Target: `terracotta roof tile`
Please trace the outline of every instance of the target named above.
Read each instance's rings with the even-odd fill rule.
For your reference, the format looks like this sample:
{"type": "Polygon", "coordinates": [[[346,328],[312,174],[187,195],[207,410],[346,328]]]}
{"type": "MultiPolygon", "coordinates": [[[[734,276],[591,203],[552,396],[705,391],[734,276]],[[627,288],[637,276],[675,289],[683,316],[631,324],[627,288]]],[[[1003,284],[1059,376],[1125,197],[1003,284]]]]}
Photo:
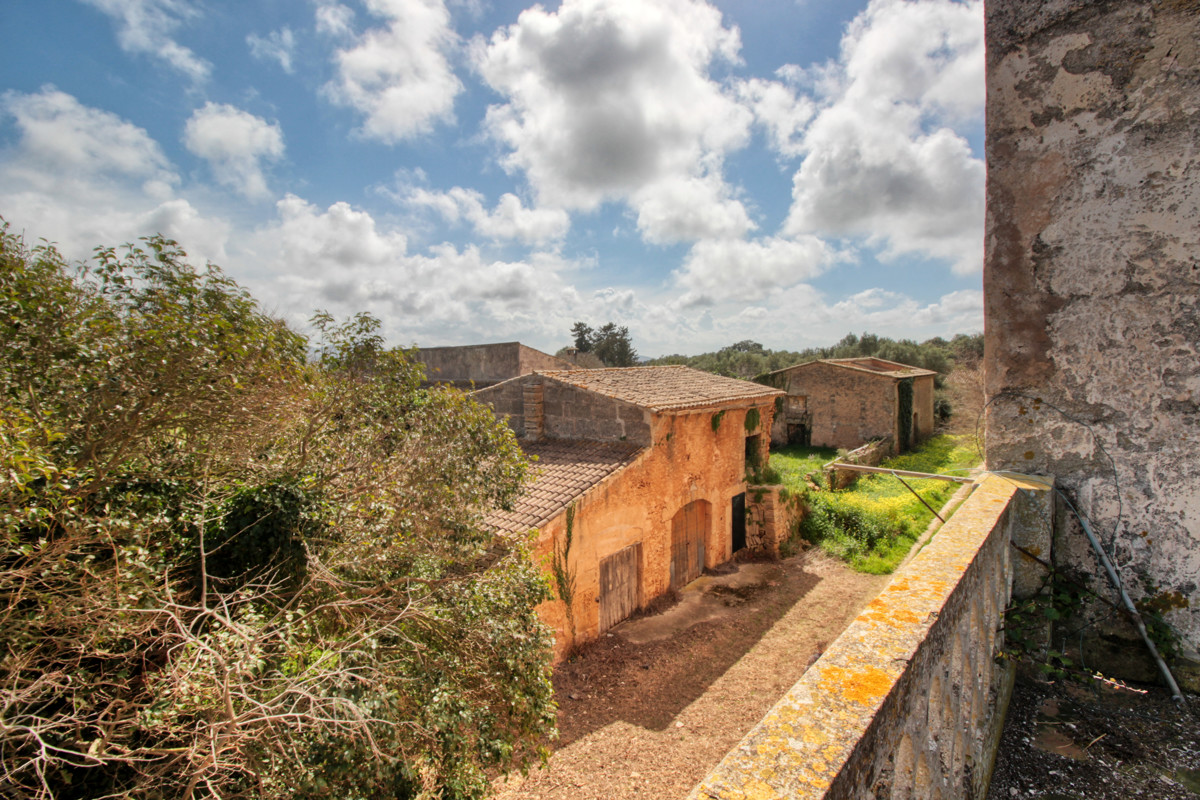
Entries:
{"type": "Polygon", "coordinates": [[[562,371],[537,371],[539,375],[609,397],[627,402],[658,412],[715,406],[737,401],[764,400],[782,394],[780,390],[747,381],[720,376],[679,365],[665,366],[637,367],[562,371]]]}
{"type": "Polygon", "coordinates": [[[895,378],[916,377],[926,375],[937,375],[936,371],[929,370],[873,357],[861,357],[859,358],[821,359],[794,365],[776,370],[766,374],[774,375],[791,371],[799,367],[806,367],[818,363],[832,365],[863,372],[895,378]]]}
{"type": "Polygon", "coordinates": [[[644,447],[623,442],[602,442],[583,440],[546,440],[520,442],[527,455],[538,458],[534,468],[535,478],[515,501],[511,511],[494,510],[485,515],[484,522],[490,528],[501,531],[518,532],[539,528],[587,490],[633,461],[644,447]]]}

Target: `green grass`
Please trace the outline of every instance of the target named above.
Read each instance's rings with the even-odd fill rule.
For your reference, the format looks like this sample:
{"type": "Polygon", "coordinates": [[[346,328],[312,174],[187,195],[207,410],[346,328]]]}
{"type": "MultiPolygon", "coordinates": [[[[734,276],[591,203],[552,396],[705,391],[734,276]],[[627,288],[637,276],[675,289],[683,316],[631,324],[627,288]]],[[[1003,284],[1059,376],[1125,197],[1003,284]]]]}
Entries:
{"type": "Polygon", "coordinates": [[[770,457],[770,466],[778,472],[784,484],[794,490],[801,490],[805,485],[805,476],[812,472],[820,470],[823,465],[835,459],[838,454],[834,448],[804,447],[796,445],[791,445],[776,451],[772,450],[770,457]]]}
{"type": "MultiPolygon", "coordinates": [[[[811,490],[804,480],[803,465],[820,457],[815,453],[807,457],[788,449],[772,455],[771,465],[784,475],[785,486],[803,494],[809,510],[797,533],[833,555],[846,561],[856,570],[874,574],[890,574],[904,558],[934,516],[896,477],[880,474],[864,475],[850,488],[841,491],[811,490]]],[[[944,435],[926,441],[914,451],[886,460],[881,466],[912,471],[961,475],[978,460],[976,454],[963,437],[944,435]]],[[[934,509],[939,509],[959,487],[958,483],[929,479],[907,478],[903,479],[934,509]]],[[[817,467],[829,460],[830,456],[818,462],[817,467]]]]}

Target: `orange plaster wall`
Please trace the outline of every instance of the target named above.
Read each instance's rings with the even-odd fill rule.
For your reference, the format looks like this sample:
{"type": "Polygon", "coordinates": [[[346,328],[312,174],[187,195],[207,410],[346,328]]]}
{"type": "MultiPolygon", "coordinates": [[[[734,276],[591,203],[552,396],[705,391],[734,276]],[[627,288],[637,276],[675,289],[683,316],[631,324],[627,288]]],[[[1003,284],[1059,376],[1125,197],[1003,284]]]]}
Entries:
{"type": "MultiPolygon", "coordinates": [[[[769,440],[773,401],[757,406],[761,419],[755,431],[747,432],[744,426],[749,408],[726,409],[716,432],[712,429],[713,410],[652,416],[652,446],[633,463],[596,486],[576,501],[569,564],[575,575],[575,644],[599,637],[599,566],[602,559],[637,542],[642,542],[641,603],[646,603],[669,590],[672,520],[676,512],[695,499],[711,503],[711,524],[705,546],[705,565],[710,567],[727,561],[731,555],[731,499],[746,490],[744,463],[746,436],[760,433],[764,444],[769,440]]],[[[548,572],[554,547],[564,547],[567,514],[563,512],[541,528],[534,553],[548,572]]],[[[557,600],[543,604],[540,610],[542,620],[557,630],[555,660],[561,659],[571,646],[566,606],[557,600]]]]}

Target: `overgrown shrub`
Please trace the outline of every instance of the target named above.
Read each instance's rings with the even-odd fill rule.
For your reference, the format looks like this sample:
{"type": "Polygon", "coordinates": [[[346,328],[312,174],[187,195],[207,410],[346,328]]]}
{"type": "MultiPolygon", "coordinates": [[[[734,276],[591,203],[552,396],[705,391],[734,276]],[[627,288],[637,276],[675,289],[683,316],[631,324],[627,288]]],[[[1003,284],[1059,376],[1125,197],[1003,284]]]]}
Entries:
{"type": "Polygon", "coordinates": [[[0,796],[37,798],[156,797],[270,798],[481,797],[488,771],[528,765],[553,727],[549,636],[533,612],[548,590],[520,540],[497,538],[481,526],[480,509],[508,502],[519,489],[527,467],[511,434],[489,411],[451,389],[420,390],[421,370],[402,351],[385,349],[375,320],[363,314],[344,323],[319,314],[317,361],[308,361],[308,341],[262,312],[254,300],[216,268],[195,271],[175,244],[158,237],[122,250],[100,249],[92,263],[73,269],[49,246],[29,250],[3,227],[0,255],[0,796]]]}

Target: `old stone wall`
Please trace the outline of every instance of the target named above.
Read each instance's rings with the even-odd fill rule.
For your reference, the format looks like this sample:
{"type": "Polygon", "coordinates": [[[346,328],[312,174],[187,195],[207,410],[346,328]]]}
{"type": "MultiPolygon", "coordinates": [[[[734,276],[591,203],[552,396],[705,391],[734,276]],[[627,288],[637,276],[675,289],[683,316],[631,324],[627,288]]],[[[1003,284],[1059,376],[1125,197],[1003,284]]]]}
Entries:
{"type": "MultiPolygon", "coordinates": [[[[653,419],[652,446],[632,463],[581,496],[574,504],[571,547],[567,563],[575,578],[575,600],[570,610],[559,600],[547,602],[539,609],[543,620],[557,630],[555,658],[562,658],[573,645],[569,632],[575,631],[574,645],[600,636],[600,561],[635,543],[641,543],[641,600],[645,603],[669,591],[673,516],[695,500],[710,503],[710,525],[705,538],[705,565],[711,567],[729,560],[732,553],[731,505],[734,496],[746,491],[744,464],[747,408],[726,409],[714,427],[712,411],[658,414],[653,419]]],[[[566,511],[542,527],[533,552],[540,563],[548,564],[554,550],[565,547],[566,511]]],[[[760,421],[755,433],[769,431],[772,405],[758,405],[760,421]]]]}
{"type": "Polygon", "coordinates": [[[541,380],[543,387],[544,434],[549,438],[588,439],[606,441],[627,441],[642,444],[650,444],[651,438],[650,413],[640,407],[572,386],[534,376],[526,380],[541,380]]]}
{"type": "Polygon", "coordinates": [[[491,406],[496,416],[506,421],[510,428],[519,436],[524,436],[525,430],[524,407],[524,383],[518,379],[512,379],[473,392],[472,397],[478,401],[491,406]]]}
{"type": "Polygon", "coordinates": [[[807,409],[811,415],[811,445],[851,449],[873,439],[893,436],[895,432],[896,399],[895,380],[819,362],[813,362],[796,368],[788,373],[787,392],[791,395],[807,395],[807,409]]]}
{"type": "Polygon", "coordinates": [[[997,663],[1001,621],[1012,579],[1010,508],[1018,492],[1044,493],[1047,485],[1013,476],[988,476],[927,546],[906,565],[765,717],[692,792],[690,800],[747,800],[841,798],[964,800],[984,797],[1011,684],[1011,671],[997,663]]]}
{"type": "Polygon", "coordinates": [[[522,344],[518,346],[518,374],[523,375],[538,370],[566,370],[578,368],[574,362],[551,355],[522,344]]]}
{"type": "MultiPolygon", "coordinates": [[[[892,438],[887,438],[866,444],[837,459],[842,462],[867,466],[878,466],[885,459],[895,454],[895,449],[892,438]]],[[[834,489],[844,489],[854,484],[863,473],[850,470],[839,470],[835,468],[829,469],[831,483],[834,489]]]]}
{"type": "MultiPolygon", "coordinates": [[[[1053,474],[1068,498],[1089,518],[1116,563],[1131,595],[1149,610],[1161,612],[1193,656],[1200,643],[1200,299],[1200,1],[1098,3],[1081,0],[1008,0],[987,4],[987,250],[984,281],[986,301],[987,457],[989,468],[1053,474]]],[[[1085,661],[1106,673],[1154,679],[1141,647],[1122,644],[1133,632],[1118,615],[1084,613],[1085,661]]],[[[1068,516],[1058,528],[1054,551],[1058,564],[1087,576],[1097,593],[1116,598],[1077,523],[1068,516]]]]}
{"type": "Polygon", "coordinates": [[[425,364],[427,380],[436,383],[447,383],[464,387],[473,383],[477,387],[481,388],[540,369],[571,369],[575,366],[569,362],[541,352],[516,342],[490,344],[421,348],[415,351],[415,358],[425,364]]]}
{"type": "Polygon", "coordinates": [[[790,537],[792,531],[804,517],[806,510],[799,496],[790,493],[781,485],[751,485],[747,487],[746,510],[746,548],[755,555],[763,555],[779,559],[782,544],[790,537]]]}

